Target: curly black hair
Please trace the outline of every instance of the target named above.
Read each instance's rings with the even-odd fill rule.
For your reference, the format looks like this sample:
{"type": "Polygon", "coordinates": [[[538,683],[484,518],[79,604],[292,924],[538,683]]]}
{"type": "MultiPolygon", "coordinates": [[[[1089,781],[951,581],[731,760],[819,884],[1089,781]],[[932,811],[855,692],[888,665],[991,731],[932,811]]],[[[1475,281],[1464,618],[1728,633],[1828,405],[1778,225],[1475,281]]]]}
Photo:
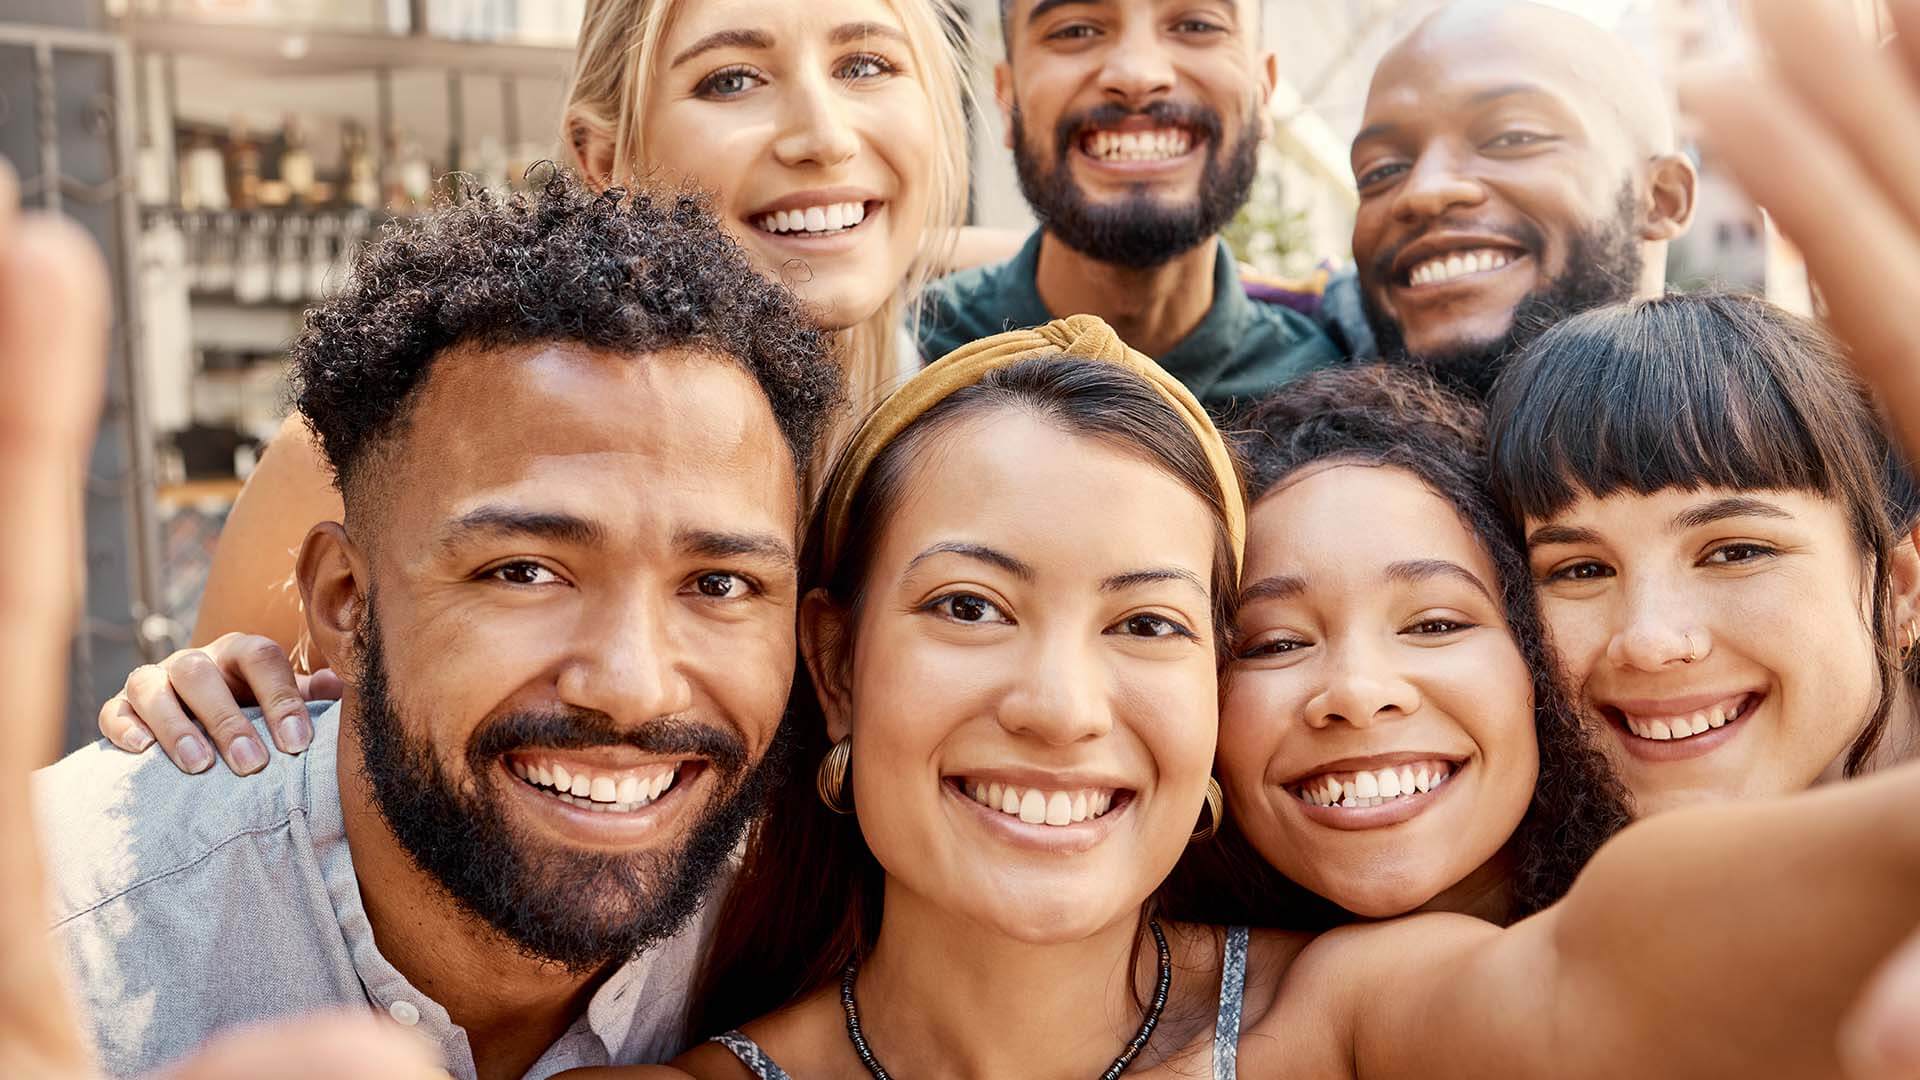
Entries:
{"type": "Polygon", "coordinates": [[[307,313],[304,330],[291,349],[294,404],[318,438],[339,489],[351,499],[359,466],[399,430],[432,365],[456,345],[504,346],[562,341],[635,354],[686,348],[724,355],[744,368],[764,391],[792,456],[798,481],[842,396],[841,374],[831,355],[832,340],[793,295],[755,270],[735,241],[723,231],[702,195],[593,189],[557,167],[537,194],[504,196],[482,191],[424,217],[394,222],[363,252],[345,289],[307,313]]]}
{"type": "MultiPolygon", "coordinates": [[[[1374,364],[1321,371],[1275,391],[1251,410],[1235,440],[1248,474],[1250,496],[1255,501],[1298,471],[1314,464],[1347,461],[1397,467],[1414,475],[1450,506],[1491,557],[1506,621],[1531,675],[1540,763],[1533,799],[1514,836],[1513,918],[1523,917],[1559,899],[1597,848],[1630,820],[1628,794],[1608,765],[1564,688],[1558,660],[1546,638],[1521,536],[1490,494],[1482,407],[1403,365],[1374,364]]],[[[1191,900],[1196,917],[1318,930],[1351,921],[1354,916],[1277,874],[1258,854],[1230,817],[1213,852],[1200,847],[1181,896],[1191,900]]]]}

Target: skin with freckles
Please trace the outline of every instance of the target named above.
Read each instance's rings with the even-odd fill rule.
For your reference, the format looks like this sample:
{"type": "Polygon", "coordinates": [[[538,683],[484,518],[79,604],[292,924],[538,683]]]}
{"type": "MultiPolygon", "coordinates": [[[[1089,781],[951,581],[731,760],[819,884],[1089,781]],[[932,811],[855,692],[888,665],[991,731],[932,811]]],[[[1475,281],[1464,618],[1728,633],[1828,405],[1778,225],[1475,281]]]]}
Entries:
{"type": "Polygon", "coordinates": [[[938,153],[928,91],[898,15],[886,0],[836,0],[829,4],[760,0],[702,0],[678,5],[660,47],[661,61],[651,75],[642,135],[657,179],[691,182],[716,193],[722,221],[756,259],[820,309],[828,325],[851,326],[876,310],[898,290],[922,242],[930,195],[926,179],[938,153]],[[845,234],[809,237],[803,232],[773,232],[765,227],[769,212],[859,202],[868,216],[845,234]]]}
{"type": "Polygon", "coordinates": [[[1839,762],[1866,722],[1879,695],[1867,568],[1844,511],[1836,500],[1800,491],[1739,491],[1708,487],[1596,498],[1587,493],[1552,520],[1528,519],[1529,557],[1552,636],[1584,705],[1606,723],[1602,744],[1645,815],[1697,801],[1796,791],[1839,773],[1839,762]],[[1641,737],[1628,725],[1704,711],[1733,700],[1740,716],[1725,726],[1678,741],[1641,737]]]}
{"type": "Polygon", "coordinates": [[[1561,308],[1576,308],[1661,290],[1668,242],[1686,230],[1693,213],[1695,173],[1687,158],[1675,152],[1667,104],[1621,40],[1579,17],[1535,4],[1467,4],[1441,10],[1390,51],[1377,68],[1350,158],[1359,194],[1352,248],[1370,318],[1415,357],[1491,363],[1513,329],[1515,311],[1531,297],[1550,295],[1562,280],[1601,271],[1570,295],[1554,297],[1561,308]],[[1444,281],[1413,283],[1409,275],[1436,256],[1491,251],[1506,264],[1444,281]]]}
{"type": "Polygon", "coordinates": [[[1388,917],[1419,909],[1470,910],[1469,893],[1504,894],[1504,849],[1527,809],[1539,767],[1529,671],[1506,625],[1492,560],[1446,502],[1403,469],[1359,463],[1308,469],[1262,497],[1250,514],[1248,562],[1235,653],[1224,696],[1218,769],[1238,826],[1267,861],[1293,880],[1361,916],[1388,917]],[[1356,827],[1302,801],[1300,785],[1325,774],[1439,759],[1455,769],[1446,783],[1421,796],[1413,816],[1356,827]]]}

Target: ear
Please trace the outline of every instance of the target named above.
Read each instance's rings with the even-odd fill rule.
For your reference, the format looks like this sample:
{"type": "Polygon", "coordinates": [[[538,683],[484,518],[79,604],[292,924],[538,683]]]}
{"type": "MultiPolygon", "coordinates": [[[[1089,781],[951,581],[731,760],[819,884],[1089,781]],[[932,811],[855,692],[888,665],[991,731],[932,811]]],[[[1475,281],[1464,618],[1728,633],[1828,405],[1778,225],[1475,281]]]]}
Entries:
{"type": "Polygon", "coordinates": [[[1657,156],[1650,164],[1647,175],[1650,204],[1640,235],[1643,240],[1651,242],[1669,241],[1683,235],[1690,227],[1696,208],[1697,172],[1691,160],[1681,153],[1657,156]]]}
{"type": "Polygon", "coordinates": [[[351,687],[361,680],[354,644],[360,620],[372,616],[367,609],[365,583],[369,580],[364,556],[348,536],[343,526],[336,522],[320,522],[309,531],[298,553],[295,572],[303,603],[307,631],[319,653],[351,687]]]}
{"type": "Polygon", "coordinates": [[[572,170],[597,192],[612,185],[614,173],[614,141],[611,133],[599,118],[575,107],[568,110],[563,127],[566,138],[566,150],[572,170]]]}
{"type": "Polygon", "coordinates": [[[1277,54],[1271,50],[1263,50],[1258,57],[1258,65],[1260,78],[1259,93],[1259,102],[1263,114],[1266,113],[1279,80],[1277,54]]]}
{"type": "Polygon", "coordinates": [[[994,64],[993,72],[995,101],[1001,115],[1004,147],[1010,150],[1014,148],[1013,114],[1014,96],[1010,65],[1004,60],[994,64]]]}
{"type": "Polygon", "coordinates": [[[1920,619],[1920,527],[1904,532],[1893,549],[1890,560],[1890,577],[1894,625],[1896,640],[1903,629],[1920,619]]]}
{"type": "Polygon", "coordinates": [[[850,735],[853,714],[850,688],[852,659],[851,614],[833,601],[823,589],[815,589],[803,598],[799,614],[800,648],[826,721],[830,740],[836,742],[850,735]]]}

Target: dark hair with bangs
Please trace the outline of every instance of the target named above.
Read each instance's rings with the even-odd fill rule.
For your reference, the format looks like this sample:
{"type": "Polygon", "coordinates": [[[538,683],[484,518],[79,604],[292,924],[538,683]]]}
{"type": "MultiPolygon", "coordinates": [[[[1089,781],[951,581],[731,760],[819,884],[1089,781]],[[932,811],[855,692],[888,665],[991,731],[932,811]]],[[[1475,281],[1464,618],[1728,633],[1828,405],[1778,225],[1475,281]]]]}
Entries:
{"type": "MultiPolygon", "coordinates": [[[[778,783],[763,817],[751,829],[742,868],[723,906],[696,991],[690,1034],[708,1036],[761,1016],[838,978],[846,964],[870,952],[880,927],[884,871],[867,847],[856,816],[835,814],[817,796],[813,769],[831,749],[826,720],[807,664],[797,672],[782,733],[794,748],[795,771],[778,783]]],[[[848,517],[850,531],[834,565],[825,562],[824,515],[816,511],[801,555],[800,594],[820,589],[843,611],[857,612],[875,552],[907,490],[916,464],[960,421],[996,410],[1022,410],[1066,431],[1136,455],[1176,479],[1203,501],[1213,521],[1212,617],[1216,640],[1224,650],[1237,599],[1235,562],[1226,522],[1225,498],[1197,436],[1145,379],[1121,367],[1052,352],[1032,356],[993,371],[935,404],[882,449],[858,484],[848,517]]],[[[832,490],[847,459],[836,464],[832,490]]]]}
{"type": "Polygon", "coordinates": [[[1671,489],[1787,490],[1809,492],[1843,507],[1861,551],[1870,563],[1880,700],[1845,758],[1845,772],[1853,776],[1864,766],[1881,739],[1903,666],[1895,644],[1890,559],[1897,538],[1892,517],[1910,497],[1890,482],[1901,472],[1867,392],[1852,374],[1836,341],[1817,324],[1748,294],[1708,292],[1626,302],[1571,317],[1544,334],[1510,363],[1490,401],[1489,431],[1494,495],[1514,521],[1552,519],[1584,495],[1651,494],[1671,489]]]}
{"type": "MultiPolygon", "coordinates": [[[[1516,920],[1559,900],[1599,846],[1630,819],[1626,792],[1594,744],[1558,678],[1559,665],[1546,640],[1520,536],[1493,501],[1486,480],[1483,415],[1478,405],[1441,386],[1428,375],[1401,365],[1376,364],[1321,371],[1275,391],[1253,409],[1236,440],[1255,501],[1308,466],[1346,462],[1395,467],[1411,474],[1449,505],[1491,558],[1504,619],[1530,674],[1540,766],[1532,798],[1506,849],[1515,857],[1510,910],[1516,920]]],[[[1278,874],[1253,848],[1230,815],[1213,849],[1196,848],[1182,869],[1175,895],[1186,918],[1319,930],[1351,921],[1355,916],[1278,874]]]]}

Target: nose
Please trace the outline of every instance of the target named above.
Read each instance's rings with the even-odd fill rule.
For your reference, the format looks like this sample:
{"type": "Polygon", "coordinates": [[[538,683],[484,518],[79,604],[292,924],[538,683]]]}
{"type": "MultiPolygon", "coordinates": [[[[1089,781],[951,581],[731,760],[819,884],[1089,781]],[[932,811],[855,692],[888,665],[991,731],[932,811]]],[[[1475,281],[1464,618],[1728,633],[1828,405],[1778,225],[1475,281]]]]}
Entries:
{"type": "Polygon", "coordinates": [[[846,105],[833,81],[824,74],[803,77],[787,82],[779,129],[773,144],[774,158],[788,167],[830,167],[845,163],[859,151],[859,138],[846,113],[846,105]]]}
{"type": "Polygon", "coordinates": [[[1055,745],[1065,745],[1106,735],[1113,729],[1110,675],[1091,647],[1077,641],[1059,640],[1031,649],[1014,685],[1000,698],[998,720],[1004,730],[1055,745]]]}
{"type": "Polygon", "coordinates": [[[1172,92],[1176,79],[1175,69],[1167,52],[1160,41],[1155,27],[1147,22],[1126,29],[1105,53],[1100,73],[1100,84],[1103,95],[1111,102],[1136,110],[1172,92]]]}
{"type": "Polygon", "coordinates": [[[576,644],[558,679],[558,692],[564,703],[637,723],[683,713],[692,707],[693,690],[685,668],[683,651],[671,626],[671,599],[641,596],[622,601],[602,603],[575,628],[576,644]]]}
{"type": "Polygon", "coordinates": [[[1654,672],[1704,660],[1711,651],[1711,637],[1688,601],[1685,591],[1664,579],[1646,577],[1625,591],[1606,650],[1608,662],[1618,667],[1654,672]]]}
{"type": "Polygon", "coordinates": [[[1404,717],[1416,711],[1422,702],[1418,691],[1384,652],[1363,641],[1352,640],[1342,643],[1328,642],[1323,683],[1307,703],[1304,717],[1309,726],[1319,731],[1337,723],[1365,729],[1378,722],[1404,717]]]}
{"type": "Polygon", "coordinates": [[[1456,208],[1473,207],[1485,201],[1485,187],[1461,167],[1458,157],[1443,146],[1430,145],[1422,149],[1396,193],[1393,209],[1396,220],[1409,224],[1435,219],[1456,208]]]}

